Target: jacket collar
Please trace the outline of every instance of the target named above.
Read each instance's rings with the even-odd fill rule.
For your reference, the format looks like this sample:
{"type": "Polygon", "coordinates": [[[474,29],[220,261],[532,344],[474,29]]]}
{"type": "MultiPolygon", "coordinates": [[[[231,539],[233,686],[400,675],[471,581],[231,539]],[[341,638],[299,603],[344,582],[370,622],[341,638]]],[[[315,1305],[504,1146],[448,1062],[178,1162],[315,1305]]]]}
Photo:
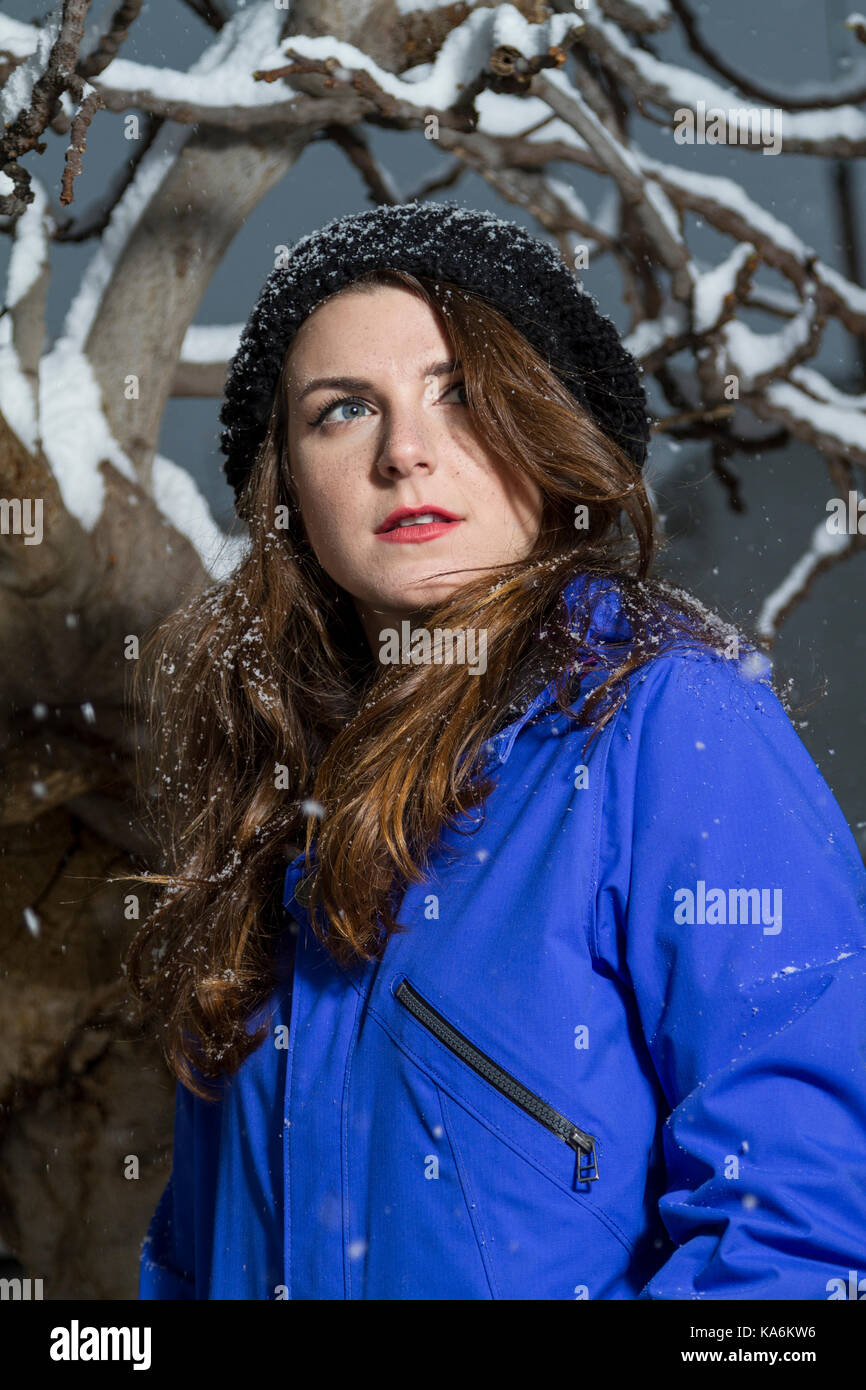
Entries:
{"type": "MultiPolygon", "coordinates": [[[[597,664],[593,654],[596,646],[625,641],[632,632],[623,614],[615,581],[610,576],[593,576],[580,572],[567,582],[561,594],[570,622],[591,603],[591,617],[583,649],[586,653],[585,665],[591,667],[597,664]]],[[[554,702],[556,690],[555,675],[534,697],[521,714],[490,738],[483,746],[490,762],[506,763],[521,730],[542,710],[554,702]]],[[[286,906],[290,895],[303,905],[303,892],[305,853],[303,849],[288,866],[284,898],[286,906]]],[[[315,844],[311,848],[311,859],[315,866],[315,844]]]]}
{"type": "MultiPolygon", "coordinates": [[[[598,664],[595,653],[597,647],[626,640],[631,636],[631,630],[622,612],[616,584],[610,576],[593,576],[581,572],[571,578],[560,593],[571,623],[580,612],[584,614],[587,606],[591,607],[590,621],[582,649],[584,657],[580,665],[592,668],[598,664]]],[[[554,702],[556,691],[555,675],[535,696],[525,710],[513,721],[490,738],[485,745],[494,761],[505,762],[509,757],[519,733],[539,712],[554,702]]]]}

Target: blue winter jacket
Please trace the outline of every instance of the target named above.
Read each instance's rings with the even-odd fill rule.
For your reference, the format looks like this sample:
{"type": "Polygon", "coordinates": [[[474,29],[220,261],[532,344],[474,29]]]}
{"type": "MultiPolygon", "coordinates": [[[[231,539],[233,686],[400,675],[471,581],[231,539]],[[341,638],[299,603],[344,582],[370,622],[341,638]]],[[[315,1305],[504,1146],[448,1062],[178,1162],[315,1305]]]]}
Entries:
{"type": "MultiPolygon", "coordinates": [[[[286,922],[277,989],[248,1026],[270,1016],[270,1034],[210,1104],[177,1087],[173,1169],[146,1235],[139,1276],[142,1299],[808,1299],[842,1298],[866,1273],[866,871],[842,812],[765,678],[769,664],[680,648],[661,652],[632,680],[627,699],[594,743],[555,707],[551,684],[485,750],[498,780],[486,803],[443,834],[424,882],[407,890],[396,915],[407,930],[390,938],[382,960],[349,972],[335,965],[312,931],[308,911],[294,892],[307,875],[301,854],[285,878],[286,922]]],[[[594,604],[589,643],[597,651],[629,632],[613,584],[577,576],[563,591],[569,609],[594,604]]]]}

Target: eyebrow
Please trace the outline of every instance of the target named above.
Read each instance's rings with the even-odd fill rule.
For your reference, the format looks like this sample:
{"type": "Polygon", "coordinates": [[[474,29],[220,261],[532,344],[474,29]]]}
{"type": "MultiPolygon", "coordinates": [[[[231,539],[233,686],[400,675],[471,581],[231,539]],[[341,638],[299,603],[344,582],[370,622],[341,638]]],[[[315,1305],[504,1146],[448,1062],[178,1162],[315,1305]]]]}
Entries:
{"type": "MultiPolygon", "coordinates": [[[[375,389],[375,383],[366,379],[344,376],[340,377],[321,377],[311,380],[299,393],[297,398],[299,402],[317,390],[325,388],[359,391],[375,389]]],[[[424,370],[422,375],[439,377],[449,375],[458,369],[458,363],[454,360],[429,364],[424,370]]]]}

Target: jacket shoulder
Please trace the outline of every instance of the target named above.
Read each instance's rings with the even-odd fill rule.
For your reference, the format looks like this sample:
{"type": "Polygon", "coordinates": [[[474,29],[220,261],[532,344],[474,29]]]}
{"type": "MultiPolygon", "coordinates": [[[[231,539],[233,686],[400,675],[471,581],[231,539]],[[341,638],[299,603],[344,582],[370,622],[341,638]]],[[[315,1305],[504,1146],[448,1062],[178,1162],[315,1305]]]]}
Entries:
{"type": "Polygon", "coordinates": [[[793,729],[790,718],[773,684],[771,662],[761,653],[752,648],[736,658],[705,646],[681,645],[662,651],[655,655],[629,679],[629,687],[621,708],[625,720],[674,721],[714,720],[723,725],[737,725],[741,719],[760,715],[793,729]]]}

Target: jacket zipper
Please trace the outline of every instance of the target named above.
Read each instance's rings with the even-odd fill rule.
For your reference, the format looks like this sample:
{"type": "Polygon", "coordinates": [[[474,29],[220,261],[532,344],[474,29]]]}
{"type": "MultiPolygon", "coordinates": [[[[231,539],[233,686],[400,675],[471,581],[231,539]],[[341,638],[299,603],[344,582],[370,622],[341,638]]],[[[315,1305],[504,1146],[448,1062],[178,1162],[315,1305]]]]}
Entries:
{"type": "Polygon", "coordinates": [[[472,1069],[573,1149],[577,1155],[577,1178],[578,1182],[595,1181],[599,1176],[595,1147],[596,1137],[578,1127],[493,1060],[450,1023],[404,978],[395,991],[395,997],[414,1017],[472,1069]]]}

